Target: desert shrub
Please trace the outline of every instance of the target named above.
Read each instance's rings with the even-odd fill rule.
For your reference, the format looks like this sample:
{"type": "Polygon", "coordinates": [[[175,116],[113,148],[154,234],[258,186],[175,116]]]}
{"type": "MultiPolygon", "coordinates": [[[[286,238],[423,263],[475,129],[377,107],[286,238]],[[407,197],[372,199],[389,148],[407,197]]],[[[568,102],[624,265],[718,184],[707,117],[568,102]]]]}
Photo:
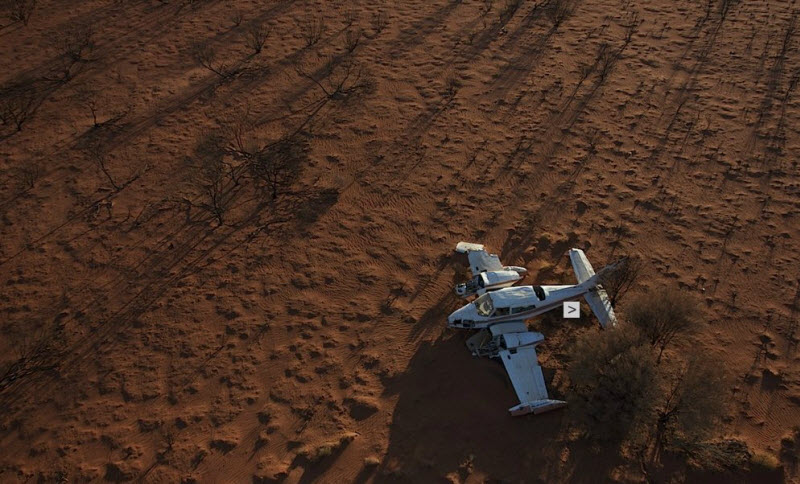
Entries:
{"type": "Polygon", "coordinates": [[[302,25],[302,33],[307,47],[310,47],[318,43],[325,31],[325,24],[323,18],[311,15],[305,19],[302,25]]]}
{"type": "Polygon", "coordinates": [[[9,18],[15,22],[22,22],[26,27],[32,15],[36,5],[36,0],[10,0],[9,5],[9,18]]]}
{"type": "Polygon", "coordinates": [[[24,124],[31,118],[39,104],[39,98],[37,90],[32,84],[17,84],[0,90],[0,121],[4,126],[8,126],[17,131],[21,131],[24,124]]]}
{"type": "Polygon", "coordinates": [[[388,25],[388,20],[386,14],[382,9],[372,14],[371,21],[372,34],[368,37],[373,38],[378,36],[388,25]]]}
{"type": "Polygon", "coordinates": [[[709,472],[718,473],[726,471],[740,471],[747,468],[753,456],[745,442],[737,440],[728,439],[726,440],[711,442],[703,442],[687,446],[682,450],[687,454],[690,467],[699,470],[709,472]]]}
{"type": "Polygon", "coordinates": [[[206,133],[198,142],[194,151],[194,156],[199,176],[198,181],[206,196],[206,202],[199,204],[213,215],[219,225],[223,225],[225,221],[225,216],[231,201],[231,191],[228,183],[232,169],[224,160],[225,152],[223,146],[223,141],[220,136],[214,133],[206,133]]]}
{"type": "Polygon", "coordinates": [[[774,471],[779,468],[780,464],[777,458],[771,454],[758,452],[753,454],[750,459],[751,469],[759,471],[774,471]]]}
{"type": "Polygon", "coordinates": [[[91,146],[87,151],[87,155],[95,164],[100,171],[111,185],[115,191],[119,191],[121,187],[109,170],[106,154],[102,150],[95,146],[91,146]]]}
{"type": "Polygon", "coordinates": [[[310,463],[317,463],[325,458],[343,450],[346,447],[354,440],[356,434],[348,433],[340,437],[338,440],[325,443],[317,447],[313,451],[305,450],[301,451],[298,455],[304,455],[310,463]]]}
{"type": "Polygon", "coordinates": [[[690,332],[698,326],[698,304],[692,295],[674,288],[660,288],[638,295],[625,310],[626,319],[639,330],[642,335],[653,347],[658,349],[658,361],[660,361],[664,350],[674,339],[678,334],[690,332]]]}
{"type": "Polygon", "coordinates": [[[271,29],[266,25],[262,23],[256,23],[249,28],[247,32],[246,42],[247,46],[256,54],[259,54],[263,49],[263,47],[271,31],[271,29]]]}
{"type": "Polygon", "coordinates": [[[86,24],[79,24],[68,29],[56,36],[56,47],[59,53],[60,68],[61,81],[65,82],[71,79],[75,74],[75,66],[90,61],[88,56],[94,47],[94,32],[90,25],[86,24]]]}
{"type": "Polygon", "coordinates": [[[230,19],[234,27],[239,27],[241,24],[243,20],[243,14],[241,10],[240,9],[236,9],[230,14],[230,19]]]}
{"type": "Polygon", "coordinates": [[[98,120],[98,113],[103,100],[102,100],[99,92],[87,86],[84,86],[76,91],[75,97],[77,101],[87,108],[92,118],[94,128],[99,127],[101,123],[98,120]]]}
{"type": "Polygon", "coordinates": [[[295,69],[299,76],[303,77],[311,81],[320,88],[328,100],[341,100],[350,98],[359,93],[369,93],[374,91],[375,86],[372,78],[364,75],[360,66],[349,58],[337,67],[327,70],[323,77],[318,78],[304,70],[302,66],[295,66],[295,69]]]}
{"type": "Polygon", "coordinates": [[[60,361],[61,349],[58,344],[61,336],[61,327],[56,325],[51,327],[43,326],[36,328],[29,328],[24,332],[11,334],[10,339],[13,343],[13,351],[10,355],[10,360],[0,361],[0,395],[16,383],[36,373],[57,370],[60,361]]]}
{"type": "Polygon", "coordinates": [[[289,186],[298,176],[304,162],[307,158],[308,142],[300,136],[294,136],[281,139],[258,152],[248,166],[251,175],[258,185],[273,200],[279,196],[280,192],[289,186]]]}
{"type": "Polygon", "coordinates": [[[592,441],[621,442],[631,435],[639,425],[649,420],[653,410],[653,398],[657,390],[657,369],[651,350],[641,343],[641,338],[635,328],[620,327],[599,333],[587,333],[577,339],[570,352],[569,374],[571,385],[570,405],[580,425],[592,441]]]}
{"type": "Polygon", "coordinates": [[[640,259],[633,257],[624,257],[613,270],[602,273],[601,278],[601,282],[609,297],[612,306],[615,306],[636,283],[642,271],[642,264],[640,259]]]}
{"type": "Polygon", "coordinates": [[[358,15],[357,11],[353,8],[348,8],[344,13],[344,17],[345,27],[348,28],[355,24],[358,20],[358,15]]]}
{"type": "Polygon", "coordinates": [[[448,76],[445,82],[445,90],[444,95],[445,99],[453,99],[457,93],[459,89],[463,86],[463,84],[460,78],[453,76],[448,76]]]}
{"type": "Polygon", "coordinates": [[[345,33],[344,44],[347,52],[352,53],[356,49],[360,42],[362,35],[362,30],[359,28],[348,28],[345,33]]]}
{"type": "Polygon", "coordinates": [[[191,51],[193,59],[201,66],[212,72],[220,77],[224,79],[231,76],[232,72],[229,66],[225,61],[219,60],[214,49],[206,44],[195,44],[191,51]]]}
{"type": "Polygon", "coordinates": [[[692,356],[688,363],[678,368],[668,380],[662,391],[661,404],[657,410],[657,417],[654,444],[657,453],[664,444],[672,444],[672,448],[683,449],[706,440],[717,426],[726,411],[726,393],[728,386],[727,375],[718,363],[698,353],[692,356]]]}
{"type": "Polygon", "coordinates": [[[22,190],[28,190],[32,189],[40,178],[44,175],[44,171],[42,165],[35,161],[31,161],[30,163],[23,166],[18,169],[15,174],[15,177],[19,185],[22,190]]]}
{"type": "Polygon", "coordinates": [[[574,6],[571,0],[554,0],[547,3],[546,9],[545,11],[548,17],[551,21],[553,25],[553,29],[557,29],[572,13],[574,9],[574,6]]]}

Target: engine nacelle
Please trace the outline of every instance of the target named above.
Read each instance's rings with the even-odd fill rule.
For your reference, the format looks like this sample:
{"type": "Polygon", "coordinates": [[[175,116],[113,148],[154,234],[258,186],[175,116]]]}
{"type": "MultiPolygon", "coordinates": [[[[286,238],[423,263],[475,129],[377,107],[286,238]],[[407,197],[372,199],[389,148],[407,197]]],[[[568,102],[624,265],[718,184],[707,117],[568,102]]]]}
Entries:
{"type": "Polygon", "coordinates": [[[506,349],[511,349],[528,346],[534,346],[545,339],[543,333],[533,332],[524,332],[522,333],[513,333],[503,334],[499,336],[500,342],[500,347],[506,349]]]}

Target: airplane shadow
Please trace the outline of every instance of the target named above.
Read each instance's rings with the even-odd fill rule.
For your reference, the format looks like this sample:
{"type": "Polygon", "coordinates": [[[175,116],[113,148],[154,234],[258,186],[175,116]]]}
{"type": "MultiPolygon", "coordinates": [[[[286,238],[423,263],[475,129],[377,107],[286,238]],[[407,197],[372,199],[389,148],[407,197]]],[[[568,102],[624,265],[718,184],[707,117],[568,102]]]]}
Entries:
{"type": "MultiPolygon", "coordinates": [[[[359,474],[359,481],[388,482],[433,482],[446,480],[464,482],[470,476],[496,482],[594,482],[601,481],[620,462],[614,451],[596,453],[584,442],[571,438],[568,411],[560,410],[536,416],[511,417],[507,409],[519,402],[501,363],[483,358],[473,358],[465,348],[466,333],[446,331],[435,341],[423,341],[411,360],[407,371],[387,384],[386,393],[399,396],[390,428],[389,446],[385,458],[376,470],[359,474]]],[[[553,374],[545,367],[545,376],[549,384],[553,374]]]]}

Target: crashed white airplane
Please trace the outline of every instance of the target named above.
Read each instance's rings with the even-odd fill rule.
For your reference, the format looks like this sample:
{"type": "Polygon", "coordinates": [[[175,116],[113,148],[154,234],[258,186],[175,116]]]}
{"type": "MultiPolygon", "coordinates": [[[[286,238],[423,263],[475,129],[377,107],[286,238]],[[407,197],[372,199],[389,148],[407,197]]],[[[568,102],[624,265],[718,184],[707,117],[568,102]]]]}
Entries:
{"type": "Polygon", "coordinates": [[[565,406],[566,402],[549,398],[542,371],[539,365],[535,348],[545,338],[541,333],[528,331],[525,320],[561,306],[564,302],[583,296],[603,327],[616,325],[616,317],[607,295],[599,281],[603,273],[613,269],[617,264],[606,267],[596,274],[582,250],[571,248],[569,255],[578,283],[573,285],[527,286],[511,287],[527,272],[525,268],[502,265],[497,255],[487,253],[482,245],[460,242],[455,249],[459,252],[467,253],[474,278],[467,283],[458,285],[455,292],[463,297],[478,295],[477,299],[454,312],[447,318],[449,327],[481,330],[467,340],[467,345],[474,355],[500,359],[504,365],[520,402],[508,410],[514,417],[531,413],[538,414],[565,406]]]}
{"type": "Polygon", "coordinates": [[[543,341],[544,337],[541,333],[528,331],[524,322],[520,321],[493,324],[482,330],[468,339],[467,344],[474,356],[483,356],[500,359],[505,367],[520,402],[519,404],[509,409],[512,416],[519,416],[531,413],[538,414],[564,407],[566,402],[549,398],[542,371],[539,365],[535,348],[537,344],[543,341]]]}
{"type": "MultiPolygon", "coordinates": [[[[456,328],[477,329],[485,328],[491,324],[532,318],[551,310],[561,307],[566,302],[583,296],[603,328],[616,325],[616,317],[607,295],[600,282],[600,278],[604,272],[613,270],[618,263],[613,264],[602,269],[596,274],[583,251],[579,249],[570,249],[569,255],[578,284],[572,285],[544,285],[508,287],[502,287],[491,292],[485,292],[475,300],[450,314],[448,318],[448,326],[456,328]]],[[[484,265],[476,264],[470,259],[472,271],[483,269],[484,265]]],[[[458,244],[457,249],[465,246],[463,242],[458,244]]],[[[497,257],[497,266],[501,266],[497,257]]],[[[516,280],[507,285],[513,284],[516,280]]]]}
{"type": "Polygon", "coordinates": [[[497,255],[487,253],[483,245],[464,242],[459,242],[456,247],[456,251],[460,253],[467,253],[473,278],[466,283],[458,284],[455,289],[456,293],[462,297],[468,297],[474,295],[482,295],[489,291],[511,286],[523,278],[527,271],[524,267],[502,265],[497,255]]]}

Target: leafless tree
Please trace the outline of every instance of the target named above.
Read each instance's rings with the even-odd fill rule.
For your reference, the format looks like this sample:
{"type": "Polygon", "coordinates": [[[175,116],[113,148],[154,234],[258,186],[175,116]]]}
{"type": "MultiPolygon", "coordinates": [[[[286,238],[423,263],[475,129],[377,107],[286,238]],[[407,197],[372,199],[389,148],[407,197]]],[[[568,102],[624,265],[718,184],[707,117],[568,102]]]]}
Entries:
{"type": "Polygon", "coordinates": [[[62,34],[58,36],[56,40],[60,55],[62,81],[67,81],[74,76],[73,69],[75,66],[88,61],[88,55],[92,50],[94,46],[94,33],[92,29],[89,25],[83,24],[72,27],[62,34]]]}
{"type": "Polygon", "coordinates": [[[661,361],[664,349],[671,343],[678,334],[684,334],[698,327],[698,306],[695,298],[690,294],[674,288],[661,288],[643,293],[630,302],[625,311],[626,319],[639,330],[648,343],[659,351],[657,362],[661,361]]]}
{"type": "Polygon", "coordinates": [[[94,128],[99,127],[101,123],[98,120],[98,114],[100,103],[99,93],[95,90],[87,86],[85,86],[76,91],[76,99],[88,109],[92,117],[94,128]]]}
{"type": "Polygon", "coordinates": [[[231,22],[233,23],[234,27],[239,27],[241,24],[243,20],[243,14],[241,10],[239,9],[235,9],[232,13],[230,17],[231,22]]]}
{"type": "Polygon", "coordinates": [[[10,9],[9,16],[12,21],[17,22],[22,22],[26,27],[36,6],[36,0],[10,0],[10,9]]]}
{"type": "Polygon", "coordinates": [[[346,29],[352,27],[358,20],[358,15],[355,9],[351,8],[345,11],[344,17],[346,29]]]}
{"type": "Polygon", "coordinates": [[[195,157],[198,164],[199,178],[202,188],[207,198],[206,202],[199,204],[212,214],[220,226],[225,224],[225,215],[229,207],[232,193],[228,186],[228,177],[231,168],[223,162],[224,150],[222,146],[222,140],[217,136],[213,134],[202,137],[195,150],[195,157]]]}
{"type": "Polygon", "coordinates": [[[352,53],[356,49],[360,42],[362,35],[362,30],[359,28],[348,28],[345,33],[344,41],[347,52],[352,53]]]}
{"type": "Polygon", "coordinates": [[[304,39],[307,47],[310,47],[318,43],[324,33],[326,28],[325,26],[324,19],[321,17],[310,15],[304,21],[302,26],[304,39]]]}
{"type": "Polygon", "coordinates": [[[225,152],[235,158],[242,160],[251,160],[260,149],[257,145],[255,141],[248,139],[248,134],[254,127],[249,105],[246,105],[238,109],[234,109],[223,124],[222,132],[222,136],[228,143],[223,143],[225,152]]]}
{"type": "Polygon", "coordinates": [[[285,137],[269,145],[260,151],[249,165],[251,175],[257,182],[269,195],[271,200],[275,200],[280,195],[281,191],[290,185],[295,179],[299,173],[303,163],[307,158],[308,142],[299,135],[285,137]]]}
{"type": "Polygon", "coordinates": [[[633,36],[637,31],[638,27],[641,22],[638,15],[638,12],[634,12],[628,15],[625,24],[622,25],[625,29],[625,45],[629,44],[632,40],[633,36]]]}
{"type": "Polygon", "coordinates": [[[545,11],[548,17],[551,21],[553,25],[553,29],[557,30],[564,21],[572,14],[574,7],[571,0],[554,0],[549,2],[545,11]]]}
{"type": "Polygon", "coordinates": [[[271,31],[271,30],[265,23],[257,23],[248,28],[246,42],[248,46],[255,54],[259,54],[262,50],[265,43],[271,31]]]}
{"type": "Polygon", "coordinates": [[[642,271],[642,264],[640,258],[629,256],[622,259],[614,270],[607,272],[602,275],[602,284],[608,295],[612,306],[615,306],[636,283],[642,271]]]}
{"type": "Polygon", "coordinates": [[[31,162],[18,169],[16,177],[23,190],[29,190],[33,188],[38,180],[43,176],[43,169],[41,164],[35,161],[31,161],[31,162]]]}
{"type": "Polygon", "coordinates": [[[193,57],[198,64],[224,79],[231,77],[233,73],[228,64],[224,61],[219,61],[215,52],[208,44],[196,44],[192,49],[192,53],[193,57]]]}
{"type": "Polygon", "coordinates": [[[359,92],[367,92],[373,89],[372,79],[367,77],[362,77],[362,69],[354,62],[349,60],[344,62],[337,68],[328,71],[326,77],[319,79],[303,70],[301,66],[296,66],[296,71],[300,76],[310,80],[320,88],[328,99],[337,100],[347,98],[359,92]]]}
{"type": "Polygon", "coordinates": [[[16,382],[33,374],[58,369],[59,351],[55,342],[58,330],[57,328],[50,329],[41,327],[32,331],[21,337],[12,346],[16,354],[12,361],[0,367],[0,395],[16,382]]]}
{"type": "Polygon", "coordinates": [[[606,81],[621,53],[619,50],[609,48],[605,43],[601,48],[597,58],[598,74],[598,85],[602,85],[606,81]]]}
{"type": "Polygon", "coordinates": [[[22,130],[23,125],[27,122],[34,113],[39,104],[39,96],[36,88],[31,84],[20,84],[8,87],[0,90],[0,119],[3,125],[10,126],[18,132],[22,130]]]}
{"type": "Polygon", "coordinates": [[[457,77],[453,76],[449,76],[446,80],[446,84],[445,97],[448,99],[453,99],[463,84],[461,80],[457,77]]]}
{"type": "Polygon", "coordinates": [[[371,18],[371,22],[372,34],[367,37],[373,39],[377,37],[386,28],[388,24],[388,20],[386,15],[383,10],[379,10],[373,14],[371,18]]]}
{"type": "Polygon", "coordinates": [[[122,188],[116,181],[108,169],[106,155],[99,147],[93,146],[87,150],[88,154],[109,182],[116,192],[122,188]]]}

